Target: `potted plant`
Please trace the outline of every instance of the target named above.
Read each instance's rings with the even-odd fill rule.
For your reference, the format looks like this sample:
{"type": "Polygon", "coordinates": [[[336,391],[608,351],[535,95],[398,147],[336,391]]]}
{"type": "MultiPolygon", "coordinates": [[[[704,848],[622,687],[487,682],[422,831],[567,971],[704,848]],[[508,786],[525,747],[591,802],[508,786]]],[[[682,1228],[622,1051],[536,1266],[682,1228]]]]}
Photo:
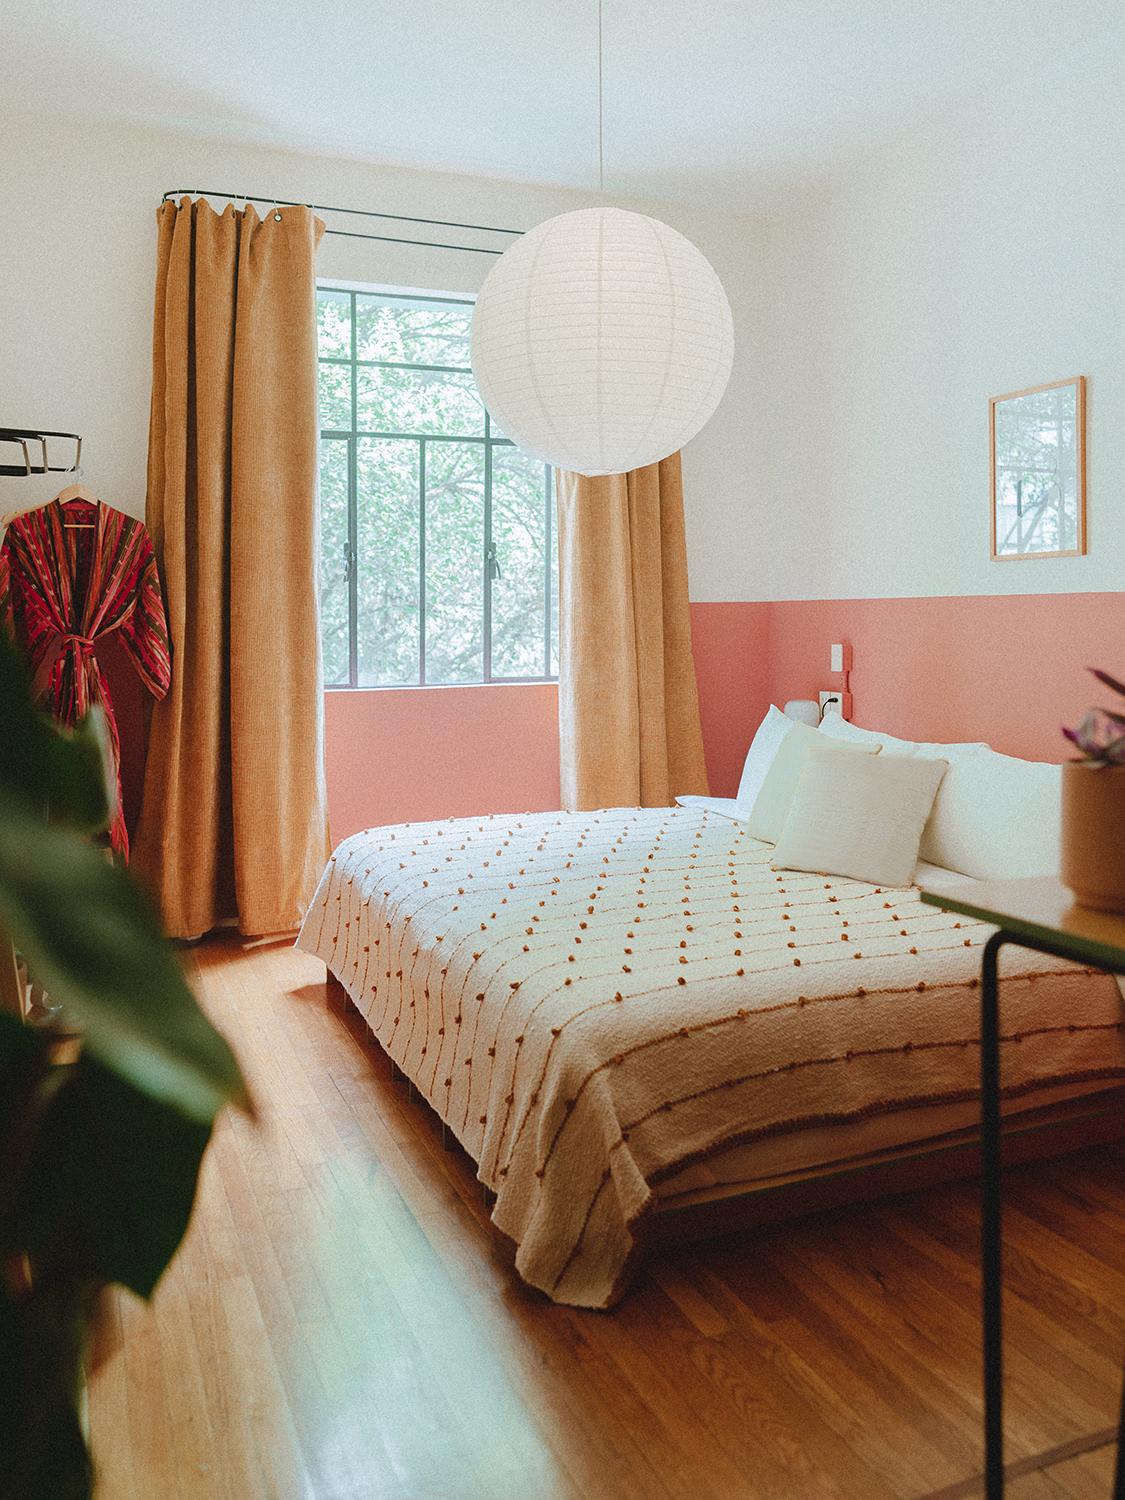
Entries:
{"type": "Polygon", "coordinates": [[[36,1028],[9,1011],[0,1011],[0,1489],[7,1500],[86,1500],[93,1483],[80,1412],[86,1350],[98,1292],[109,1282],[124,1284],[142,1297],[149,1296],[187,1229],[200,1165],[216,1113],[228,1100],[247,1103],[242,1078],[230,1048],[197,1006],[151,908],[127,872],[85,837],[108,823],[109,810],[97,714],[71,735],[35,713],[26,672],[0,629],[0,960],[14,976],[13,944],[59,1010],[50,1027],[36,1028]]]}
{"type": "MultiPolygon", "coordinates": [[[[1063,728],[1064,735],[1077,747],[1081,755],[1063,764],[1061,878],[1079,904],[1105,911],[1125,913],[1125,714],[1104,708],[1090,708],[1077,729],[1063,728]]],[[[1101,670],[1088,669],[1104,684],[1125,699],[1125,686],[1101,670]]]]}

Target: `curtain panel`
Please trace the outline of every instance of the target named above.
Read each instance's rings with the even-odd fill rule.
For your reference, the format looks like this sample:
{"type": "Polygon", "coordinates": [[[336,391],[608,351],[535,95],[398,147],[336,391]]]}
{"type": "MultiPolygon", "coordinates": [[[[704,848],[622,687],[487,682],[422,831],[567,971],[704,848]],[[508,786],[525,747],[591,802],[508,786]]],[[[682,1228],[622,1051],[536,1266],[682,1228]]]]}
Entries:
{"type": "Polygon", "coordinates": [[[586,477],[557,470],[560,562],[560,659],[559,704],[562,806],[569,811],[612,806],[667,806],[679,795],[708,793],[694,665],[691,651],[687,567],[680,457],[678,453],[658,463],[621,475],[586,477]]]}
{"type": "Polygon", "coordinates": [[[195,936],[232,917],[246,935],[285,931],[299,924],[330,852],[323,758],[323,702],[318,621],[317,408],[315,253],[324,227],[307,208],[286,208],[261,220],[252,208],[218,214],[206,202],[185,200],[160,208],[146,520],[164,583],[172,645],[172,688],[151,714],[141,818],[135,842],[134,865],[157,901],[169,936],[195,936]]]}

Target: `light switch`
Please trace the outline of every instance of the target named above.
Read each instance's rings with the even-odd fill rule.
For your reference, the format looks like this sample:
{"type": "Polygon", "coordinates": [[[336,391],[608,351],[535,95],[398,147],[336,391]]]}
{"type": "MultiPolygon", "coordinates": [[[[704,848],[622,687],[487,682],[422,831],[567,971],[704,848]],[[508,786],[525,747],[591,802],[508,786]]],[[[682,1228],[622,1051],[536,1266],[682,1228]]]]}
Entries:
{"type": "Polygon", "coordinates": [[[849,641],[830,645],[830,671],[835,672],[850,672],[853,666],[851,645],[849,641]]]}

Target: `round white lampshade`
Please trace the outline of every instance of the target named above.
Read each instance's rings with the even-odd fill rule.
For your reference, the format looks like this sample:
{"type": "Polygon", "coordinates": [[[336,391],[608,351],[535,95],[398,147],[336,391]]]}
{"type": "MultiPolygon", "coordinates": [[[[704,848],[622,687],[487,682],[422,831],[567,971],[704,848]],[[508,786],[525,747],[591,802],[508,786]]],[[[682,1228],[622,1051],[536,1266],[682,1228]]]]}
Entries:
{"type": "Polygon", "coordinates": [[[483,402],[500,432],[543,461],[584,475],[621,474],[670,456],[698,432],[712,414],[726,387],[733,359],[732,315],[723,288],[708,261],[683,235],[657,220],[614,207],[578,210],[549,219],[523,235],[501,256],[480,289],[472,322],[471,365],[483,402]]]}

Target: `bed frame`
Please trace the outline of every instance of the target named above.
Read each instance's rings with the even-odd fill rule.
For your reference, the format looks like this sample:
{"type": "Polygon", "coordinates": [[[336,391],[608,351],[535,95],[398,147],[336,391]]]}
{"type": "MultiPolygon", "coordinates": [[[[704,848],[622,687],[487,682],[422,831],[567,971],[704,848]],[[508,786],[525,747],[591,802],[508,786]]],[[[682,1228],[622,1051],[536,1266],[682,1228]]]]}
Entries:
{"type": "MultiPolygon", "coordinates": [[[[748,1189],[716,1187],[681,1195],[676,1203],[658,1209],[645,1224],[645,1244],[651,1246],[687,1243],[828,1209],[977,1175],[981,1169],[980,1131],[974,1127],[940,1136],[920,1149],[883,1153],[883,1159],[791,1174],[748,1189]]],[[[1125,1139],[1125,1086],[1119,1086],[1006,1117],[1002,1123],[1002,1162],[1011,1164],[1047,1158],[1085,1147],[1125,1139]]]]}
{"type": "MultiPolygon", "coordinates": [[[[675,1203],[661,1206],[643,1223],[641,1239],[643,1250],[701,1241],[815,1213],[977,1175],[981,1168],[980,1135],[975,1126],[938,1137],[923,1147],[878,1153],[878,1158],[789,1174],[752,1186],[717,1186],[679,1195],[675,1203]]],[[[1009,1116],[1002,1119],[1002,1161],[1009,1165],[1052,1157],[1091,1146],[1125,1139],[1125,1084],[1009,1116]]],[[[421,1133],[472,1215],[505,1252],[505,1259],[514,1259],[514,1245],[489,1219],[493,1196],[475,1177],[476,1163],[388,1055],[338,979],[326,969],[328,990],[339,997],[345,1010],[362,1028],[366,1042],[384,1058],[392,1079],[406,1085],[409,1109],[424,1123],[421,1133]]]]}

